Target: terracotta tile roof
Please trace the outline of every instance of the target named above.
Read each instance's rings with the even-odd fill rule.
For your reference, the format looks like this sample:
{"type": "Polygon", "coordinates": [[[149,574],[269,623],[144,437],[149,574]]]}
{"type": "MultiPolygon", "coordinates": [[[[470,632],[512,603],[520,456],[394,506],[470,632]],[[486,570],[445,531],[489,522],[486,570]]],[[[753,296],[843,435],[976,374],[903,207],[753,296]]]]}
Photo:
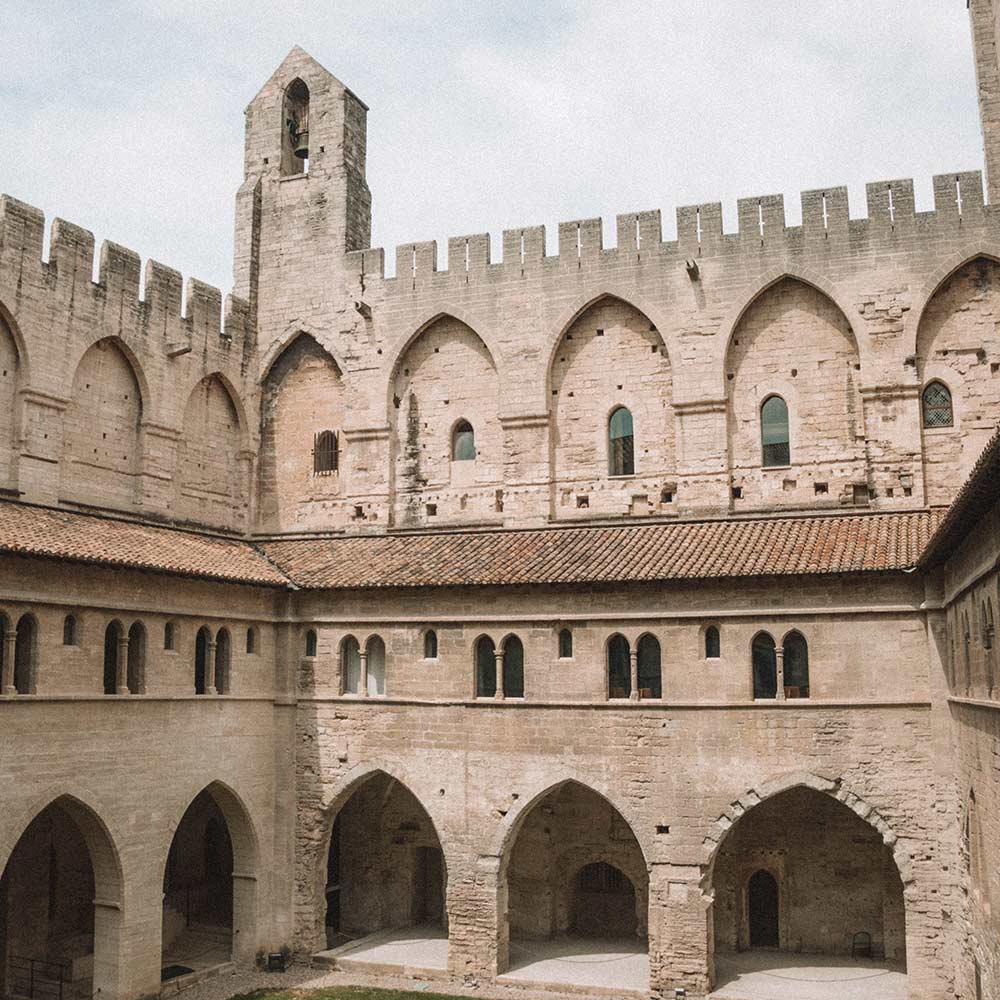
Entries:
{"type": "Polygon", "coordinates": [[[430,586],[540,584],[723,578],[901,570],[913,567],[943,512],[925,512],[787,517],[602,527],[566,527],[531,530],[275,540],[258,543],[263,552],[300,587],[342,589],[400,588],[430,586]]]}
{"type": "Polygon", "coordinates": [[[56,510],[0,500],[0,552],[14,553],[154,571],[208,579],[258,585],[285,586],[288,580],[269,563],[264,555],[246,542],[193,532],[74,512],[56,510]]]}
{"type": "Polygon", "coordinates": [[[1000,429],[989,441],[965,483],[960,490],[921,555],[919,562],[921,568],[928,569],[944,563],[972,529],[981,517],[995,506],[1000,498],[1000,429]]]}

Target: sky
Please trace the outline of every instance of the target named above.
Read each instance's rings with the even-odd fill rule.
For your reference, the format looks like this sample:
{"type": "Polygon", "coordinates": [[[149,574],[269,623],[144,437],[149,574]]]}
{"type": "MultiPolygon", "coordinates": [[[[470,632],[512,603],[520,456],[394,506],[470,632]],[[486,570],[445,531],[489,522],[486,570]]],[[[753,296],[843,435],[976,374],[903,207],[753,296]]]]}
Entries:
{"type": "Polygon", "coordinates": [[[603,216],[605,245],[614,245],[616,214],[660,208],[667,240],[674,234],[676,206],[722,200],[727,231],[735,229],[736,198],[783,192],[789,224],[798,223],[800,190],[847,184],[853,217],[865,216],[865,181],[914,177],[919,211],[932,208],[931,175],[981,167],[982,157],[966,0],[479,0],[411,0],[407,2],[216,0],[0,0],[0,190],[125,246],[228,291],[232,284],[233,197],[242,179],[243,110],[293,45],[299,44],[368,104],[368,180],[373,196],[373,246],[385,246],[391,272],[396,244],[437,238],[443,269],[448,236],[491,232],[494,260],[500,259],[502,229],[545,223],[550,251],[554,253],[558,221],[603,216]]]}

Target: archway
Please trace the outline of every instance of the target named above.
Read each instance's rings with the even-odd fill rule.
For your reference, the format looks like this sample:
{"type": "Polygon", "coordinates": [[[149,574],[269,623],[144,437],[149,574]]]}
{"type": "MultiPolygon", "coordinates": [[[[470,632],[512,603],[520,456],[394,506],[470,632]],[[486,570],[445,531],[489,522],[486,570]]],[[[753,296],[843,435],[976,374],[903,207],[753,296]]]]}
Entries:
{"type": "Polygon", "coordinates": [[[905,923],[903,885],[894,857],[881,832],[837,799],[812,788],[797,786],[776,794],[747,811],[724,836],[714,860],[712,874],[715,963],[720,983],[758,969],[755,951],[769,950],[768,969],[805,962],[828,967],[831,986],[836,987],[836,970],[864,958],[883,974],[898,978],[905,973],[905,923]]]}
{"type": "Polygon", "coordinates": [[[379,770],[357,786],[334,816],[327,853],[324,897],[326,945],[338,955],[348,953],[353,961],[376,961],[382,964],[447,968],[447,872],[442,847],[431,818],[412,792],[395,778],[379,770]]]}
{"type": "Polygon", "coordinates": [[[5,995],[61,996],[67,994],[117,996],[119,975],[118,956],[122,880],[118,853],[104,824],[86,805],[69,796],[62,796],[43,809],[27,826],[10,855],[0,881],[0,987],[5,995]]]}
{"type": "Polygon", "coordinates": [[[647,947],[649,880],[644,854],[628,822],[605,797],[575,781],[566,781],[539,797],[522,816],[502,859],[500,921],[499,966],[510,978],[552,982],[575,986],[602,985],[609,970],[614,971],[616,985],[639,989],[648,987],[648,960],[647,947]]]}
{"type": "Polygon", "coordinates": [[[18,431],[18,410],[17,403],[19,383],[19,369],[20,357],[17,344],[11,331],[2,314],[2,306],[0,306],[0,485],[6,486],[15,484],[17,479],[17,467],[15,443],[18,431]]]}
{"type": "Polygon", "coordinates": [[[185,811],[171,841],[163,875],[162,977],[165,981],[236,959],[252,956],[255,951],[257,842],[245,807],[230,789],[215,782],[197,795],[185,811]]]}

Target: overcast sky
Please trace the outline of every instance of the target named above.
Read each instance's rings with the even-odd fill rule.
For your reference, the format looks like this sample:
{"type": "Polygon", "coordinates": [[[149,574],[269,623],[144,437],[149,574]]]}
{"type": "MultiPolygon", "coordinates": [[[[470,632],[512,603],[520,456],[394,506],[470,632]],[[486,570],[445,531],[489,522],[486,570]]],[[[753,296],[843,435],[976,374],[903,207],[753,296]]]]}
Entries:
{"type": "Polygon", "coordinates": [[[982,161],[966,0],[490,0],[413,0],[408,2],[217,0],[0,0],[0,189],[79,225],[227,290],[232,284],[233,197],[242,177],[243,109],[294,43],[302,46],[369,104],[368,179],[373,194],[374,246],[437,238],[443,259],[447,236],[490,231],[497,260],[502,228],[545,223],[552,252],[558,221],[603,215],[606,244],[613,243],[615,214],[659,207],[670,239],[677,205],[722,200],[728,229],[735,228],[736,197],[784,192],[790,223],[799,220],[799,190],[848,183],[853,216],[865,215],[864,181],[914,176],[920,210],[931,207],[931,174],[979,168],[982,161]]]}

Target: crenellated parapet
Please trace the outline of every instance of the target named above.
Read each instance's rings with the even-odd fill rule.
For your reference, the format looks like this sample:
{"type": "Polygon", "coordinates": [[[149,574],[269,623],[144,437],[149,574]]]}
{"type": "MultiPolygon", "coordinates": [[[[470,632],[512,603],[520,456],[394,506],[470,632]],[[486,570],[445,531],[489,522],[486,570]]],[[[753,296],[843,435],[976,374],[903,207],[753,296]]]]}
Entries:
{"type": "Polygon", "coordinates": [[[388,289],[404,291],[434,280],[474,281],[477,276],[494,273],[529,273],[540,268],[580,269],[602,263],[618,267],[624,262],[639,264],[652,258],[666,264],[696,258],[738,261],[748,253],[799,254],[820,244],[851,244],[852,249],[874,251],[895,245],[909,233],[918,232],[957,239],[981,226],[986,209],[981,171],[941,174],[933,178],[934,210],[916,212],[913,179],[876,181],[866,184],[867,216],[859,219],[850,216],[847,188],[842,186],[801,192],[801,225],[787,226],[783,195],[760,195],[737,200],[737,232],[725,233],[721,201],[676,208],[676,239],[664,242],[660,210],[622,213],[616,217],[616,245],[606,249],[601,218],[565,221],[558,224],[557,253],[546,255],[546,226],[528,226],[503,231],[501,242],[502,259],[494,261],[490,234],[448,237],[446,261],[440,259],[437,241],[409,242],[395,247],[395,277],[385,278],[383,248],[369,249],[348,254],[347,272],[363,275],[366,280],[385,280],[388,289]]]}
{"type": "MultiPolygon", "coordinates": [[[[183,466],[206,468],[190,439],[191,428],[210,420],[233,428],[240,441],[226,474],[238,477],[247,497],[257,436],[255,418],[254,321],[247,303],[194,278],[183,280],[180,272],[151,259],[144,264],[137,252],[105,239],[97,252],[92,232],[59,218],[52,222],[45,256],[46,222],[42,211],[8,196],[0,197],[0,309],[16,345],[16,444],[4,487],[26,498],[48,503],[81,502],[160,517],[185,519],[179,510],[215,507],[211,520],[223,527],[231,491],[220,483],[216,489],[203,475],[189,487],[178,486],[183,466]],[[81,415],[109,421],[109,427],[87,438],[81,415]],[[138,426],[119,440],[119,427],[138,426]],[[93,354],[104,350],[105,362],[93,354]]],[[[246,519],[238,513],[229,528],[246,519]]]]}

